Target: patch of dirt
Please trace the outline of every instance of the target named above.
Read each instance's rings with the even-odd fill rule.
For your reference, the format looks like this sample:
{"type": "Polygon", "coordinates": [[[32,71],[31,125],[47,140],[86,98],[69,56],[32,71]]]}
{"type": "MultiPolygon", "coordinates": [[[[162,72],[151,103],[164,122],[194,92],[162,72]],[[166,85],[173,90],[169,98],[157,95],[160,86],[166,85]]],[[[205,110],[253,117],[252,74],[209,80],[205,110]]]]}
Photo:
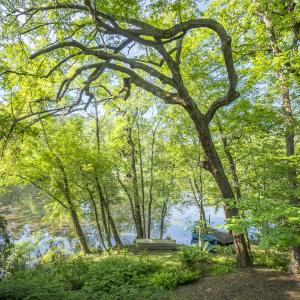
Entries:
{"type": "Polygon", "coordinates": [[[255,268],[251,269],[240,270],[234,273],[210,278],[203,278],[192,284],[183,286],[177,289],[172,293],[171,298],[173,300],[300,300],[300,275],[294,275],[286,273],[273,271],[268,269],[260,269],[255,268]]]}

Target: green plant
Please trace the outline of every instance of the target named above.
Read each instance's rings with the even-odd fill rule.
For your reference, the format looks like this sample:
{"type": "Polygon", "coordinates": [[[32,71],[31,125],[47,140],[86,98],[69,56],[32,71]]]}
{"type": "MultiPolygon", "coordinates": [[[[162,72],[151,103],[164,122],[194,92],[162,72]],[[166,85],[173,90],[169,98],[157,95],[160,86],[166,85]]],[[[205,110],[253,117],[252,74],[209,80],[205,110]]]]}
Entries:
{"type": "Polygon", "coordinates": [[[195,268],[201,259],[203,252],[196,246],[192,246],[188,247],[185,247],[180,251],[179,256],[180,260],[183,265],[184,266],[190,268],[195,268]]]}
{"type": "Polygon", "coordinates": [[[281,271],[288,271],[289,265],[289,257],[286,252],[282,252],[274,250],[270,250],[266,251],[258,249],[256,249],[253,253],[254,260],[255,264],[260,265],[258,266],[263,266],[281,271]]]}
{"type": "Polygon", "coordinates": [[[213,264],[208,267],[209,275],[209,276],[213,276],[212,277],[216,276],[230,273],[234,270],[234,266],[229,264],[213,264]]]}
{"type": "Polygon", "coordinates": [[[92,255],[88,257],[77,255],[63,257],[57,260],[42,261],[30,269],[20,270],[14,273],[0,282],[0,299],[9,299],[13,300],[26,299],[93,299],[110,300],[157,299],[161,299],[161,295],[167,290],[186,283],[191,282],[200,276],[201,272],[167,264],[160,263],[154,258],[145,254],[143,257],[126,254],[103,256],[92,255]]]}
{"type": "Polygon", "coordinates": [[[11,252],[12,244],[11,238],[8,232],[7,227],[7,222],[1,215],[0,218],[0,278],[5,275],[6,267],[7,263],[7,259],[11,252]]]}
{"type": "Polygon", "coordinates": [[[184,284],[192,282],[199,278],[201,273],[197,270],[191,271],[193,270],[182,269],[178,269],[180,270],[166,270],[159,273],[154,274],[154,275],[151,280],[151,282],[155,284],[154,285],[158,287],[162,287],[167,289],[171,289],[184,284]]]}
{"type": "Polygon", "coordinates": [[[234,253],[235,253],[234,250],[233,245],[224,246],[218,245],[215,248],[215,249],[218,254],[230,256],[231,255],[234,253]]]}

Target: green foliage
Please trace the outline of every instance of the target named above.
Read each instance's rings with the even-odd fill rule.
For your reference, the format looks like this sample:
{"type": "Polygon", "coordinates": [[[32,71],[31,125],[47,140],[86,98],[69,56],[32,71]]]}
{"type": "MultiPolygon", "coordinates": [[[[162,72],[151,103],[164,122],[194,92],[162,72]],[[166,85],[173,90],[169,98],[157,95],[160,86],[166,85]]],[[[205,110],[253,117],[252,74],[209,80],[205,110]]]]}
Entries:
{"type": "Polygon", "coordinates": [[[185,247],[180,251],[179,255],[181,263],[186,267],[193,269],[193,268],[197,268],[201,259],[203,259],[204,256],[205,258],[205,252],[200,250],[199,247],[195,246],[191,246],[189,247],[185,247]]]}
{"type": "Polygon", "coordinates": [[[38,264],[32,269],[21,270],[6,278],[0,284],[0,298],[9,299],[115,299],[158,299],[164,291],[186,283],[191,282],[200,277],[200,272],[166,265],[158,263],[155,259],[145,256],[141,257],[128,254],[120,254],[118,255],[106,256],[102,257],[92,256],[88,258],[77,255],[63,258],[50,263],[42,262],[38,264]]]}
{"type": "Polygon", "coordinates": [[[289,262],[290,260],[287,251],[280,251],[272,249],[270,250],[263,250],[258,248],[253,251],[254,262],[259,266],[263,266],[268,268],[275,269],[281,271],[288,271],[289,267],[289,262]]]}
{"type": "Polygon", "coordinates": [[[183,270],[173,269],[175,270],[162,271],[164,272],[157,273],[151,278],[151,282],[158,287],[162,287],[167,289],[171,289],[176,287],[180,285],[191,283],[199,278],[201,274],[199,270],[188,270],[190,269],[183,270]]]}
{"type": "Polygon", "coordinates": [[[222,275],[230,273],[235,269],[234,266],[233,266],[229,264],[214,264],[209,267],[209,276],[214,277],[220,275],[222,275]]]}
{"type": "MultiPolygon", "coordinates": [[[[224,201],[214,180],[202,167],[210,168],[210,155],[200,150],[195,125],[190,118],[195,113],[183,114],[182,107],[172,107],[156,102],[156,96],[176,92],[176,85],[181,86],[182,94],[203,112],[217,99],[221,99],[218,104],[230,102],[222,98],[228,87],[219,39],[209,30],[197,28],[187,33],[185,30],[169,39],[165,30],[166,39],[159,39],[146,33],[159,32],[180,23],[202,16],[219,20],[231,36],[235,66],[239,74],[238,90],[240,98],[217,112],[224,132],[218,129],[215,117],[209,124],[214,145],[206,148],[218,152],[226,175],[239,201],[226,199],[226,207],[239,208],[240,216],[227,220],[227,228],[242,233],[250,227],[256,227],[261,248],[276,249],[300,244],[300,210],[298,205],[290,204],[300,198],[298,168],[300,161],[299,145],[295,142],[299,139],[299,82],[300,75],[299,35],[300,1],[230,0],[197,1],[193,0],[103,0],[89,1],[99,13],[94,15],[87,7],[73,9],[64,6],[69,1],[63,0],[56,10],[52,0],[2,1],[0,5],[0,35],[2,39],[0,58],[0,94],[1,98],[0,129],[0,140],[11,141],[1,159],[1,188],[11,190],[17,186],[31,188],[32,197],[27,197],[23,191],[20,202],[33,203],[39,196],[44,199],[40,214],[50,230],[57,232],[63,225],[70,225],[69,235],[74,234],[71,224],[89,224],[94,229],[98,226],[100,244],[104,245],[101,232],[110,207],[118,229],[131,226],[137,215],[134,210],[145,208],[141,216],[147,215],[147,208],[151,207],[152,223],[167,219],[168,209],[176,203],[187,204],[197,202],[197,196],[207,204],[222,206],[224,201]],[[152,98],[130,85],[131,98],[124,102],[123,76],[111,70],[127,68],[133,82],[139,85],[145,80],[151,85],[145,90],[153,92],[152,98]],[[106,199],[101,205],[96,201],[97,191],[94,177],[98,177],[106,199]],[[48,44],[53,51],[29,60],[30,55],[42,48],[44,53],[48,44]],[[130,42],[119,54],[115,51],[126,38],[126,31],[130,42]],[[64,113],[80,107],[87,111],[66,117],[64,113]],[[106,52],[105,73],[100,66],[102,52],[106,52]],[[282,100],[289,101],[285,114],[281,112],[282,100]],[[48,113],[65,117],[56,119],[45,118],[48,113]],[[44,8],[23,13],[26,8],[40,6],[44,8]],[[128,128],[132,131],[132,147],[128,142],[128,128]],[[193,192],[193,183],[201,185],[201,191],[193,192]],[[171,85],[163,84],[165,76],[170,77],[171,85]],[[292,152],[285,148],[290,137],[292,152]],[[160,60],[165,50],[168,59],[160,60]],[[269,18],[270,32],[264,21],[269,18]],[[58,90],[64,94],[56,99],[58,90]],[[237,188],[241,190],[242,197],[238,196],[237,188]],[[109,70],[110,64],[119,64],[109,70]],[[110,35],[111,30],[116,30],[116,34],[110,35]],[[99,112],[100,120],[94,116],[99,112]],[[113,59],[106,59],[112,53],[113,59]],[[110,101],[105,107],[101,105],[110,101]]],[[[14,250],[9,261],[9,272],[14,274],[32,267],[27,258],[28,252],[35,250],[33,245],[25,244],[14,250]]],[[[141,255],[139,259],[148,274],[156,273],[154,281],[170,287],[194,275],[177,275],[173,271],[161,272],[147,269],[147,263],[141,255]]],[[[204,256],[196,248],[185,248],[179,257],[185,267],[194,268],[204,256]]],[[[215,275],[231,271],[231,261],[227,262],[230,253],[220,249],[211,271],[215,275]]],[[[124,283],[119,288],[114,281],[108,283],[122,296],[126,291],[132,296],[124,271],[120,266],[112,272],[124,283]]],[[[43,256],[44,263],[58,271],[54,264],[65,257],[54,248],[43,256]]],[[[77,280],[72,272],[66,278],[67,290],[88,288],[82,276],[77,280]]],[[[261,264],[271,267],[281,265],[272,252],[266,257],[256,257],[261,264]]],[[[141,284],[128,265],[130,280],[136,285],[141,284]]],[[[9,250],[1,250],[1,265],[9,250]]],[[[219,186],[225,186],[227,179],[217,181],[219,186]]],[[[107,254],[113,261],[115,254],[109,250],[107,254]]],[[[79,272],[70,260],[70,269],[79,272]]],[[[5,196],[7,202],[10,197],[8,192],[5,196]]]]}
{"type": "Polygon", "coordinates": [[[7,259],[9,256],[11,251],[12,245],[11,237],[7,229],[7,222],[1,215],[0,217],[0,278],[4,275],[6,267],[7,259]]]}

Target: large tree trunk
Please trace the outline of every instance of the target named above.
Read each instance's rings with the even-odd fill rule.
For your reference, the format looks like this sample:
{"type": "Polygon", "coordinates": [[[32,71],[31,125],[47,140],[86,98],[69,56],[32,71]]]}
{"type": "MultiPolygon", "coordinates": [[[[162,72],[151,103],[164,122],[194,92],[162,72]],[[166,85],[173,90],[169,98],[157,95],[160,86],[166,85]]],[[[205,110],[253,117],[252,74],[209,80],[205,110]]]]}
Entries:
{"type": "Polygon", "coordinates": [[[73,208],[70,208],[70,213],[73,223],[75,231],[79,239],[82,249],[85,254],[90,254],[91,252],[89,248],[84,234],[80,224],[78,216],[76,212],[73,208]]]}
{"type": "MultiPolygon", "coordinates": [[[[294,119],[291,104],[289,87],[287,78],[283,66],[278,70],[279,80],[282,96],[282,106],[285,118],[285,140],[286,156],[290,157],[294,156],[295,152],[295,140],[294,119]]],[[[269,40],[273,52],[273,56],[276,57],[280,56],[281,52],[273,25],[271,19],[266,11],[258,11],[259,15],[262,21],[264,22],[269,40]]],[[[296,206],[300,206],[300,199],[296,197],[297,183],[297,171],[295,165],[289,165],[287,174],[289,186],[289,200],[291,205],[296,206]]],[[[292,249],[292,255],[290,269],[293,273],[298,273],[300,266],[300,245],[295,245],[292,249]]]]}
{"type": "Polygon", "coordinates": [[[216,120],[216,123],[220,134],[221,140],[225,154],[227,158],[229,164],[231,175],[233,180],[234,188],[236,196],[236,199],[240,199],[241,198],[241,194],[240,185],[236,169],[236,165],[233,157],[229,148],[227,137],[224,134],[222,126],[218,116],[215,116],[216,120]]]}
{"type": "Polygon", "coordinates": [[[140,203],[138,186],[137,173],[136,167],[135,148],[135,144],[132,138],[132,128],[128,126],[127,130],[128,136],[128,143],[130,147],[130,152],[131,166],[132,176],[133,194],[133,198],[135,214],[137,230],[137,238],[140,239],[145,237],[144,231],[143,228],[142,216],[140,203]]]}
{"type": "MultiPolygon", "coordinates": [[[[233,182],[236,198],[238,201],[241,197],[241,192],[239,179],[237,174],[236,165],[236,164],[229,148],[228,141],[226,135],[224,134],[222,126],[218,116],[216,116],[216,121],[217,125],[220,135],[224,151],[226,155],[230,168],[231,175],[233,180],[233,182]]],[[[245,238],[249,253],[251,256],[251,248],[250,241],[248,235],[248,229],[246,229],[244,235],[245,233],[245,238]]]]}
{"type": "MultiPolygon", "coordinates": [[[[228,206],[227,200],[233,201],[235,198],[232,188],[226,175],[223,166],[216,150],[213,142],[211,136],[209,128],[209,123],[200,113],[196,105],[191,105],[186,107],[186,108],[196,127],[206,160],[203,163],[205,168],[211,173],[215,180],[218,186],[224,200],[224,207],[226,219],[234,217],[239,217],[239,212],[236,207],[228,206]]],[[[244,234],[232,231],[236,255],[237,263],[239,267],[248,267],[252,265],[251,257],[249,254],[247,245],[245,239],[244,234]]]]}

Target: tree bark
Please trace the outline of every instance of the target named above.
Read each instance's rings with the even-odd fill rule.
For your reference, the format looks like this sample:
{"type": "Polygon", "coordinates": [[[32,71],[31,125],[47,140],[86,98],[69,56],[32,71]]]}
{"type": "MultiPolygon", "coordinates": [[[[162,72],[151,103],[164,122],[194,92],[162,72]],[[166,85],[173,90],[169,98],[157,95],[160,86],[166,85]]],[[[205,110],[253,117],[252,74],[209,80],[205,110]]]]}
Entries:
{"type": "Polygon", "coordinates": [[[58,166],[62,173],[63,177],[63,183],[61,187],[65,195],[65,197],[68,203],[70,212],[71,218],[72,219],[75,231],[79,239],[82,249],[85,254],[90,254],[91,252],[88,246],[85,235],[80,224],[78,216],[76,211],[74,207],[70,191],[68,178],[63,164],[60,158],[56,155],[55,155],[58,166]]]}
{"type": "Polygon", "coordinates": [[[71,208],[70,210],[70,214],[72,219],[75,231],[79,239],[82,249],[85,254],[90,254],[91,252],[89,248],[84,234],[80,224],[78,216],[75,210],[71,208]]]}
{"type": "Polygon", "coordinates": [[[127,131],[128,136],[127,134],[128,139],[127,140],[130,147],[130,155],[131,165],[132,175],[133,195],[133,200],[135,213],[137,234],[137,238],[140,239],[145,237],[144,231],[143,228],[142,216],[140,203],[138,186],[137,173],[136,167],[135,148],[135,144],[132,138],[132,128],[128,126],[127,131]]]}
{"type": "MultiPolygon", "coordinates": [[[[242,197],[241,193],[240,184],[236,169],[236,164],[229,148],[227,137],[225,135],[220,121],[217,115],[216,117],[216,121],[218,129],[220,134],[221,140],[223,147],[225,153],[230,167],[231,176],[232,176],[235,193],[236,198],[237,202],[242,197]]],[[[245,239],[248,249],[249,254],[251,255],[251,246],[248,235],[248,229],[246,229],[244,235],[245,233],[245,239]]],[[[244,217],[243,213],[242,216],[244,217]]]]}
{"type": "Polygon", "coordinates": [[[160,237],[158,238],[163,239],[164,229],[164,227],[165,219],[167,211],[167,200],[169,199],[166,199],[163,203],[161,212],[160,221],[160,237]]]}
{"type": "Polygon", "coordinates": [[[109,230],[108,225],[106,210],[106,207],[105,198],[102,191],[97,173],[96,174],[96,170],[94,170],[94,177],[96,188],[99,198],[100,208],[104,230],[108,247],[112,247],[111,239],[109,230]]]}
{"type": "Polygon", "coordinates": [[[194,178],[194,183],[199,199],[198,197],[198,201],[199,205],[198,204],[200,215],[200,221],[205,230],[206,228],[207,230],[207,224],[206,219],[204,206],[203,199],[203,194],[202,179],[200,179],[200,188],[196,180],[194,178]]]}
{"type": "MultiPolygon", "coordinates": [[[[227,200],[233,201],[235,198],[232,188],[226,175],[223,166],[216,150],[213,142],[211,136],[209,128],[209,122],[200,112],[196,105],[193,103],[191,105],[186,106],[186,109],[194,123],[199,136],[199,139],[205,155],[206,163],[205,168],[211,173],[215,180],[219,188],[221,193],[224,200],[224,207],[226,219],[234,217],[239,217],[239,212],[236,207],[228,206],[227,200]]],[[[237,263],[239,267],[248,267],[252,265],[252,261],[248,251],[244,235],[238,232],[232,231],[232,235],[233,237],[236,254],[237,263]]]]}
{"type": "Polygon", "coordinates": [[[115,241],[117,246],[122,246],[122,243],[119,235],[113,218],[111,214],[109,202],[108,195],[104,183],[103,186],[105,197],[106,208],[108,220],[108,223],[112,231],[113,235],[115,241]]]}
{"type": "Polygon", "coordinates": [[[150,240],[151,235],[152,215],[153,194],[154,178],[154,150],[156,135],[157,130],[160,123],[160,120],[159,120],[152,133],[151,147],[150,158],[150,177],[149,194],[148,213],[148,219],[147,234],[147,238],[149,238],[150,240]]]}
{"type": "Polygon", "coordinates": [[[101,243],[103,248],[106,249],[106,247],[104,241],[103,236],[99,219],[98,211],[95,200],[94,199],[93,194],[91,190],[87,189],[87,190],[89,194],[92,205],[94,212],[97,228],[100,240],[101,243]]]}
{"type": "MultiPolygon", "coordinates": [[[[203,245],[201,236],[203,232],[204,222],[206,223],[206,221],[203,222],[204,219],[205,221],[205,215],[204,210],[201,203],[203,203],[202,199],[202,195],[198,192],[198,197],[195,191],[195,188],[194,188],[192,179],[190,177],[190,185],[194,198],[194,200],[197,206],[198,206],[199,213],[199,217],[198,236],[198,246],[202,251],[203,245]],[[199,197],[199,200],[198,198],[199,197]]],[[[194,181],[194,185],[196,183],[195,179],[194,181]]],[[[205,230],[207,227],[205,224],[205,230]]]]}
{"type": "Polygon", "coordinates": [[[142,215],[142,219],[144,231],[146,230],[145,210],[145,190],[144,177],[143,162],[142,155],[142,151],[140,135],[140,127],[137,121],[137,129],[138,145],[139,163],[140,169],[140,173],[141,179],[140,177],[141,185],[141,197],[142,215]]]}

